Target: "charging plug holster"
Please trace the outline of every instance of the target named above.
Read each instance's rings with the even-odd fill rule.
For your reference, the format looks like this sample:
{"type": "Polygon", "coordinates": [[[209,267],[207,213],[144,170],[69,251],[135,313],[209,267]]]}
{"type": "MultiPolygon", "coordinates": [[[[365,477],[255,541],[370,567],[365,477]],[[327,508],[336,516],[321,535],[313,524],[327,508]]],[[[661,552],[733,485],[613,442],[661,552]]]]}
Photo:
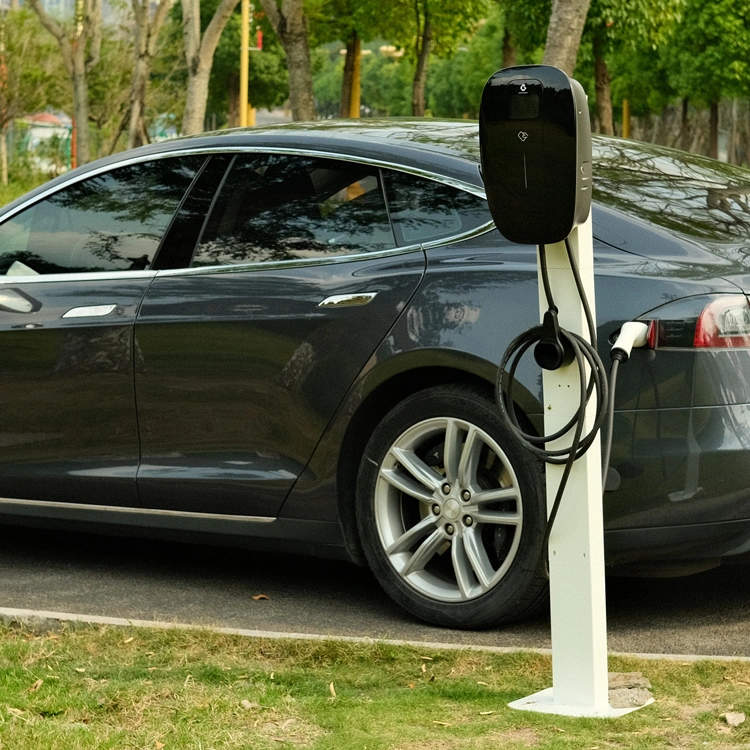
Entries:
{"type": "Polygon", "coordinates": [[[555,370],[573,363],[575,356],[573,349],[567,338],[561,336],[557,313],[557,309],[551,308],[544,315],[541,329],[540,338],[534,348],[534,359],[541,368],[547,370],[555,370]]]}

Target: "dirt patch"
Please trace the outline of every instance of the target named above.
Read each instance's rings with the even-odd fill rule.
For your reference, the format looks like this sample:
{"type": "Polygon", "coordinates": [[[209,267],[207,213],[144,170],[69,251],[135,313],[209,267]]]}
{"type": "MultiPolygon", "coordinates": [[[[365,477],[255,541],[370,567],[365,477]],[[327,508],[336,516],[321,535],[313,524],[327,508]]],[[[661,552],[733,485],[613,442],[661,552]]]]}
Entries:
{"type": "Polygon", "coordinates": [[[532,728],[524,727],[498,732],[493,732],[487,735],[481,746],[483,748],[504,748],[509,746],[537,747],[541,741],[538,734],[532,728]]]}
{"type": "Polygon", "coordinates": [[[456,750],[457,748],[468,747],[467,742],[457,739],[432,739],[427,741],[412,742],[392,748],[392,750],[456,750]]]}
{"type": "Polygon", "coordinates": [[[278,719],[260,724],[257,731],[262,737],[279,742],[287,743],[296,747],[304,747],[311,744],[324,733],[319,727],[298,717],[290,717],[285,719],[278,719]]]}

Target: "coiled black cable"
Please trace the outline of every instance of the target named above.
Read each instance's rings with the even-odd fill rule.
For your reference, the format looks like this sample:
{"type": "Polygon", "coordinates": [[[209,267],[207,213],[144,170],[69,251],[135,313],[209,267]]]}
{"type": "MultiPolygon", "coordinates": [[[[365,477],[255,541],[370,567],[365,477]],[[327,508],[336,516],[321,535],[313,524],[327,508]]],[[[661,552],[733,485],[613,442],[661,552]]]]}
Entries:
{"type": "MultiPolygon", "coordinates": [[[[596,329],[570,243],[566,238],[565,246],[578,293],[586,319],[590,342],[578,335],[559,327],[560,344],[571,353],[578,369],[580,401],[575,413],[566,425],[553,434],[539,436],[523,431],[515,412],[513,394],[516,370],[527,351],[542,340],[544,327],[540,325],[530,329],[516,337],[508,347],[499,366],[496,384],[496,399],[501,415],[511,431],[529,450],[547,463],[565,466],[547,522],[541,552],[545,573],[549,577],[547,550],[550,535],[573,464],[591,447],[598,432],[607,418],[609,403],[609,385],[606,370],[597,351],[596,329]],[[547,450],[544,445],[567,434],[574,429],[570,447],[547,450]],[[596,398],[596,409],[594,422],[590,430],[584,434],[587,406],[592,396],[596,398]],[[590,370],[587,382],[586,366],[590,370]]],[[[549,311],[557,313],[548,276],[545,246],[539,245],[540,267],[544,291],[549,311]]]]}

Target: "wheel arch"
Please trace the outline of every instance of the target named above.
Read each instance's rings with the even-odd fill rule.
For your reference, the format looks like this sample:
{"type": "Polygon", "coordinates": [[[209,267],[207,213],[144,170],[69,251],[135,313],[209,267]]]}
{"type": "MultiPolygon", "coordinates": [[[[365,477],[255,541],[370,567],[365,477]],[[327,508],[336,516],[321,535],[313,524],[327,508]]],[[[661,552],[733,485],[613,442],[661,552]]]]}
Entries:
{"type": "MultiPolygon", "coordinates": [[[[357,563],[364,564],[365,560],[357,528],[354,501],[358,471],[366,445],[374,429],[387,413],[399,403],[413,394],[431,387],[452,384],[463,384],[484,390],[489,398],[494,398],[494,383],[495,367],[487,363],[482,363],[488,366],[469,369],[451,364],[432,364],[402,370],[385,378],[377,378],[377,382],[361,400],[347,426],[341,445],[347,448],[341,451],[337,471],[337,498],[338,512],[348,550],[357,563]]],[[[532,415],[541,412],[540,406],[528,390],[520,383],[515,392],[520,395],[516,402],[516,411],[526,430],[535,432],[532,415]]]]}

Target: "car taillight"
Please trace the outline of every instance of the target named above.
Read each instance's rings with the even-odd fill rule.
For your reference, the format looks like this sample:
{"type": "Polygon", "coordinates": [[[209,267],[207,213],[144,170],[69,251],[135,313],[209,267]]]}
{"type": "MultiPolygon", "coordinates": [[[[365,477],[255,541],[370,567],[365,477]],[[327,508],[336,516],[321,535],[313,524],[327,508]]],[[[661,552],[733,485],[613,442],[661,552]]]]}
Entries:
{"type": "Polygon", "coordinates": [[[649,324],[647,343],[648,348],[703,348],[720,349],[750,347],[750,304],[744,295],[703,296],[687,298],[670,303],[644,317],[653,317],[649,324]]]}
{"type": "Polygon", "coordinates": [[[698,319],[694,336],[694,346],[700,348],[723,348],[750,347],[750,305],[745,297],[732,297],[720,297],[705,307],[698,319]]]}

